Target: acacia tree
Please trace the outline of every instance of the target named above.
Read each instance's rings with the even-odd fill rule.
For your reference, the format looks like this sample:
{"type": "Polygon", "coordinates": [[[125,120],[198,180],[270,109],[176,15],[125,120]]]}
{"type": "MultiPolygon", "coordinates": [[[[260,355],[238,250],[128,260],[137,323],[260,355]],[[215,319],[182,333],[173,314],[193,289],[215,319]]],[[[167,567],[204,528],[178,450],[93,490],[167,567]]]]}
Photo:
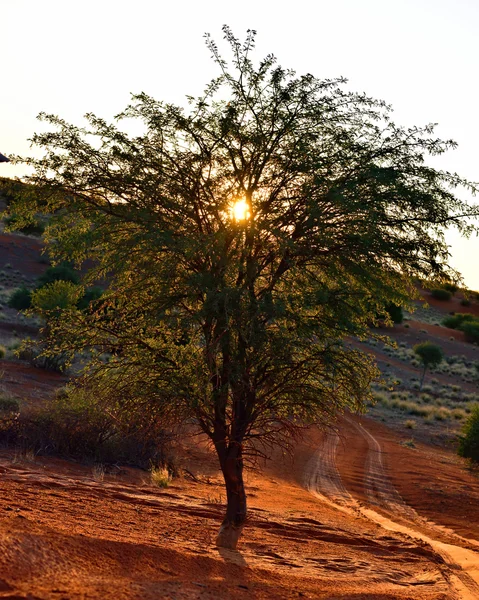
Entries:
{"type": "Polygon", "coordinates": [[[425,163],[425,156],[439,154],[455,144],[432,138],[433,127],[402,129],[390,121],[390,108],[382,102],[344,90],[345,80],[321,80],[281,68],[270,54],[256,67],[250,57],[256,34],[250,30],[243,44],[225,26],[224,33],[232,51],[232,65],[228,65],[209,36],[205,39],[220,72],[198,99],[190,98],[190,109],[159,102],[144,94],[134,96],[131,105],[111,124],[89,113],[86,127],[79,128],[51,115],[41,115],[55,130],[34,136],[33,142],[44,150],[44,158],[24,161],[36,169],[26,196],[17,203],[25,216],[40,208],[55,213],[46,235],[53,257],[94,264],[84,285],[104,277],[109,285],[100,302],[86,312],[71,308],[50,317],[51,351],[90,349],[94,355],[86,371],[91,385],[114,392],[125,406],[136,402],[163,412],[164,418],[191,418],[216,448],[227,491],[226,514],[216,543],[234,549],[247,516],[243,471],[245,457],[265,453],[272,444],[283,444],[308,422],[329,422],[340,409],[363,409],[376,369],[371,359],[347,343],[351,336],[365,336],[387,303],[406,305],[416,277],[440,279],[448,272],[443,229],[451,224],[468,233],[467,217],[475,211],[453,193],[455,186],[475,187],[455,175],[435,170],[425,163]],[[142,121],[145,133],[133,139],[118,128],[124,118],[142,121]],[[102,352],[113,353],[109,361],[102,360],[102,352]]]}
{"type": "Polygon", "coordinates": [[[412,348],[414,352],[418,357],[423,366],[423,370],[420,383],[420,391],[422,388],[427,368],[433,368],[439,365],[444,360],[444,353],[441,347],[429,341],[416,345],[412,348]]]}

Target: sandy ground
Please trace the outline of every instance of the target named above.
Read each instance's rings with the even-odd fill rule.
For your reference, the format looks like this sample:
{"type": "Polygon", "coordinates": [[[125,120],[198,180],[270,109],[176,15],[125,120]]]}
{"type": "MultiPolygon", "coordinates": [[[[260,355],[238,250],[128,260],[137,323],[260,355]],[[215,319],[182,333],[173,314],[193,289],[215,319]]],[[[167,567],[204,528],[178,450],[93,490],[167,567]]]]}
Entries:
{"type": "Polygon", "coordinates": [[[192,441],[184,456],[185,465],[200,481],[180,479],[164,491],[147,485],[141,472],[126,468],[101,480],[87,467],[64,461],[37,457],[33,462],[4,451],[0,458],[0,598],[20,599],[83,598],[310,598],[412,598],[416,599],[479,598],[479,480],[452,455],[423,445],[413,450],[400,445],[399,435],[367,419],[343,418],[337,432],[311,431],[306,441],[298,447],[293,462],[276,457],[262,472],[247,473],[250,515],[238,552],[218,551],[213,544],[222,515],[223,490],[213,455],[192,441]],[[460,501],[467,489],[467,505],[460,501]]]}

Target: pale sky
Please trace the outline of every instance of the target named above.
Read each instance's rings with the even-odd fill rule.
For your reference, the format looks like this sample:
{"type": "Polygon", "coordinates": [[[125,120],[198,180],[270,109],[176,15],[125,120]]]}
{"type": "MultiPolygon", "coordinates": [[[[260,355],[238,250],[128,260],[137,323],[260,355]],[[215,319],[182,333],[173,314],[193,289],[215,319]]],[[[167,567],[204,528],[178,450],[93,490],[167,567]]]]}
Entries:
{"type": "MultiPolygon", "coordinates": [[[[437,135],[457,140],[459,148],[442,157],[435,165],[478,182],[479,178],[478,142],[479,138],[479,34],[479,0],[301,0],[285,3],[275,0],[243,0],[239,2],[208,0],[133,0],[0,0],[0,153],[7,154],[30,154],[28,138],[41,128],[35,117],[41,111],[57,114],[70,122],[81,124],[83,114],[90,111],[108,119],[128,105],[131,93],[145,92],[158,99],[185,105],[185,95],[198,95],[216,72],[202,36],[208,31],[222,47],[222,24],[228,24],[239,38],[244,38],[247,28],[257,30],[256,56],[258,60],[273,52],[283,67],[293,68],[300,74],[309,72],[319,78],[346,76],[349,80],[349,89],[382,99],[393,105],[395,122],[407,126],[438,122],[437,135]]],[[[456,235],[448,234],[452,257],[451,264],[460,270],[469,288],[479,290],[479,238],[463,241],[456,235]]],[[[0,176],[23,175],[20,167],[0,163],[0,176]]]]}

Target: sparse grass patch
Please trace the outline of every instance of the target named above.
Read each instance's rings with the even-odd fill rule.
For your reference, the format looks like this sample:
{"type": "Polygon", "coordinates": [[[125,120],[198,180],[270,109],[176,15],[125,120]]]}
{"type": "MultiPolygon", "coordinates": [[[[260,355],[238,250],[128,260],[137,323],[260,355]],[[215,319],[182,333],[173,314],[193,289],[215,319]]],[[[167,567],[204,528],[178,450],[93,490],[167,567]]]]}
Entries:
{"type": "Polygon", "coordinates": [[[167,488],[171,482],[171,476],[168,470],[165,466],[160,466],[158,467],[152,467],[150,470],[150,482],[157,487],[163,488],[167,488]]]}

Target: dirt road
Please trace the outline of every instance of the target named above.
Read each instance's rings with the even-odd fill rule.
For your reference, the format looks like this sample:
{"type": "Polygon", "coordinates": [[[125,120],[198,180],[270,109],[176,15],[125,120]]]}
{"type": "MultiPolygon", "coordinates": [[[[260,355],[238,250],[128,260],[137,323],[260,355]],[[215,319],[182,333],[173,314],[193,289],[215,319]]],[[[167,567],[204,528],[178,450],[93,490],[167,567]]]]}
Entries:
{"type": "Polygon", "coordinates": [[[405,535],[419,544],[427,544],[443,559],[447,577],[457,597],[467,600],[479,599],[479,542],[466,538],[423,517],[411,506],[407,504],[394,486],[385,466],[381,444],[375,436],[368,428],[368,424],[351,417],[344,417],[337,431],[326,432],[321,443],[305,470],[305,485],[316,497],[343,512],[359,515],[379,525],[386,530],[405,535]],[[361,440],[366,449],[362,463],[362,481],[363,493],[361,498],[350,492],[344,482],[337,459],[339,444],[347,445],[349,440],[356,438],[361,440]]]}

